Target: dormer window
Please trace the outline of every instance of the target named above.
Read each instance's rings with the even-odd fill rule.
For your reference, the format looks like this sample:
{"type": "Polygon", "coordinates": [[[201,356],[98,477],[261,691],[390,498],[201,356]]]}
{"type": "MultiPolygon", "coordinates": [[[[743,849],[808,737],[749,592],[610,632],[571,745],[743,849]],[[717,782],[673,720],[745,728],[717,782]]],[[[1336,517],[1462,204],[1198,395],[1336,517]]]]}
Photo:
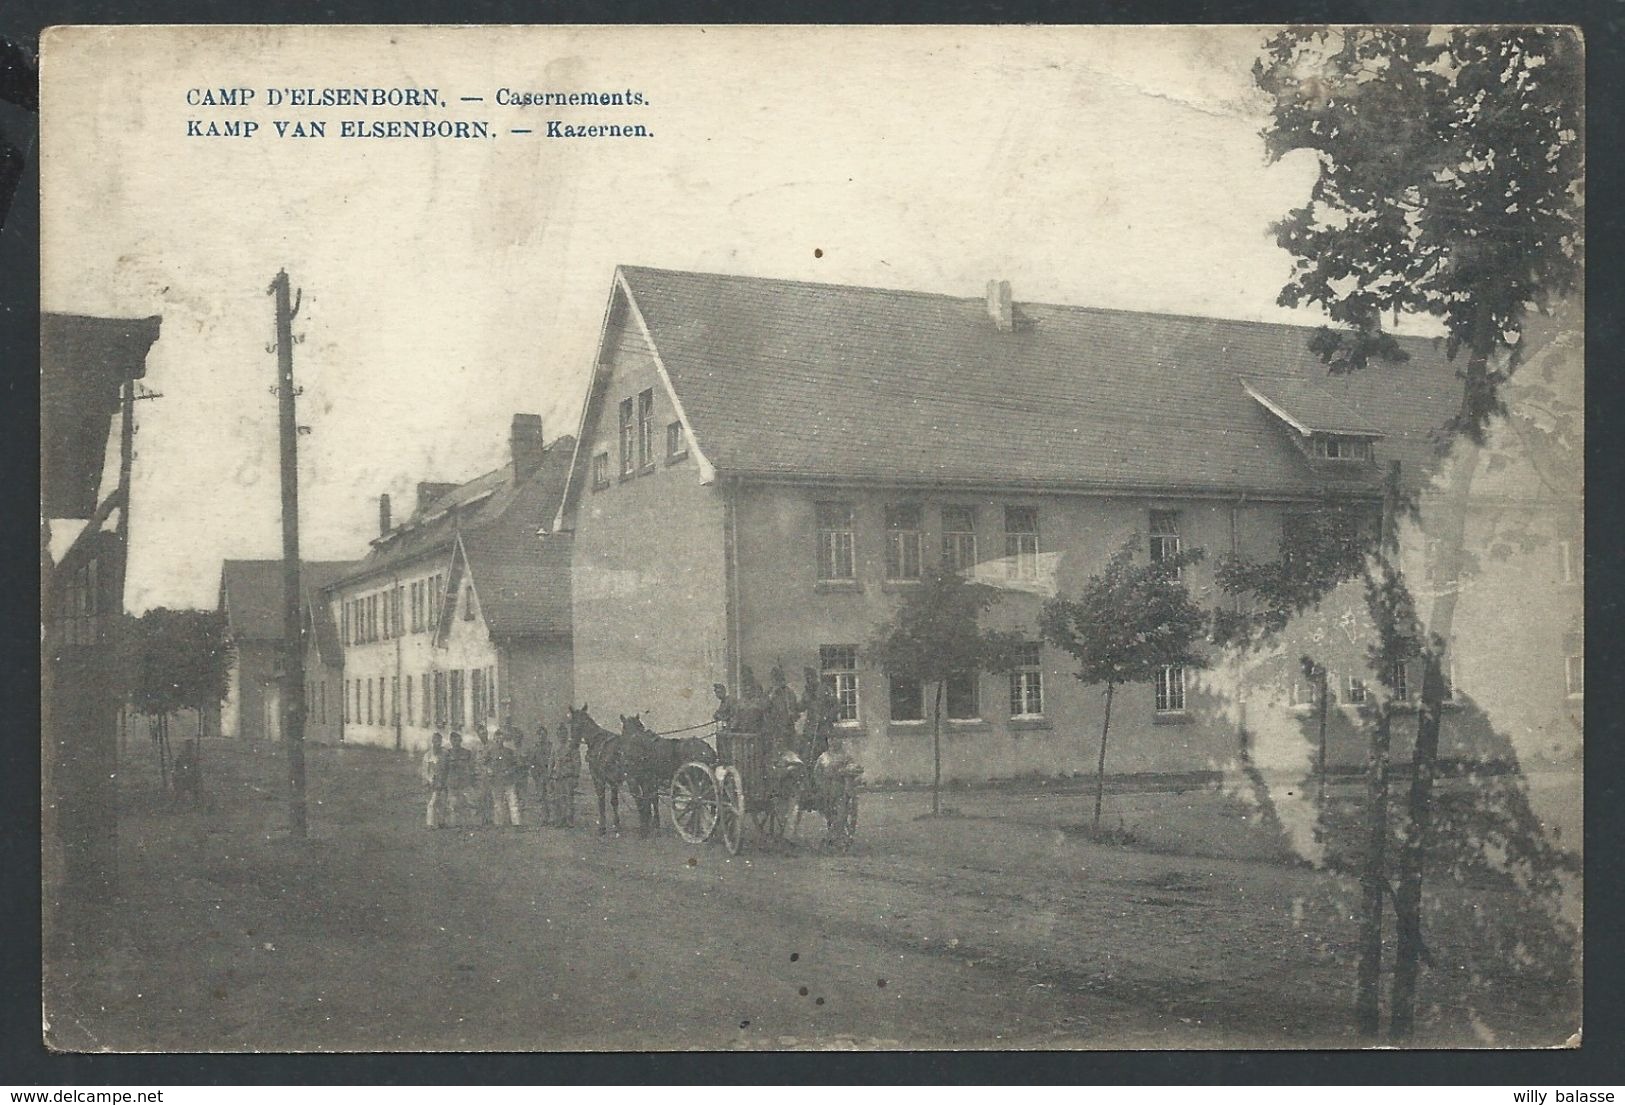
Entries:
{"type": "Polygon", "coordinates": [[[1348,461],[1369,461],[1373,459],[1372,442],[1370,438],[1326,434],[1313,436],[1312,447],[1315,457],[1322,459],[1348,461]]]}

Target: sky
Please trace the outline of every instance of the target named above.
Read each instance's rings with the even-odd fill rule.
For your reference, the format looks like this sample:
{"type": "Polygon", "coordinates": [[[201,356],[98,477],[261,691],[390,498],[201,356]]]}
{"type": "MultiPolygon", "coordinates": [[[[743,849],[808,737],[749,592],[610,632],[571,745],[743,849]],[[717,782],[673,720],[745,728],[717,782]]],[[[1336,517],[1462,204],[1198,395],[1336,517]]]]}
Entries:
{"type": "Polygon", "coordinates": [[[164,317],[145,383],[164,397],[139,405],[127,607],[214,606],[222,558],[277,558],[281,551],[271,277],[283,266],[303,293],[295,358],[300,385],[301,543],[306,559],[358,559],[377,530],[377,495],[390,492],[401,517],[419,480],[464,480],[504,462],[512,413],[541,413],[548,439],[574,432],[616,264],[635,264],[978,296],[990,278],[1012,281],[1014,299],[1316,323],[1273,305],[1291,265],[1268,226],[1307,198],[1315,167],[1304,155],[1267,165],[1260,137],[1269,105],[1253,88],[1249,69],[1268,31],[1254,28],[74,28],[47,35],[42,60],[42,292],[46,311],[164,317]],[[300,140],[269,137],[271,119],[418,118],[386,108],[189,107],[188,89],[271,87],[436,87],[451,103],[440,118],[489,119],[498,134],[488,140],[300,140]],[[499,108],[491,101],[501,87],[542,91],[638,89],[645,108],[499,108]],[[645,123],[652,138],[615,141],[544,139],[546,121],[645,123]],[[261,121],[254,139],[187,137],[187,119],[261,121]]]}

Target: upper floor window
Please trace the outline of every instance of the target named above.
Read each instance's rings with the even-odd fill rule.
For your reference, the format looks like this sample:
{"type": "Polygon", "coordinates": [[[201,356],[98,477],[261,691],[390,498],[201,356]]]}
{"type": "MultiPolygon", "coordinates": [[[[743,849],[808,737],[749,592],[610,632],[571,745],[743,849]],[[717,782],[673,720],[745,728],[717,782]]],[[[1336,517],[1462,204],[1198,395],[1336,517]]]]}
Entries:
{"type": "Polygon", "coordinates": [[[1373,458],[1372,445],[1370,439],[1333,435],[1319,435],[1314,438],[1313,445],[1314,455],[1319,458],[1335,460],[1363,460],[1368,461],[1373,458]]]}
{"type": "MultiPolygon", "coordinates": [[[[1179,512],[1168,510],[1152,510],[1149,519],[1149,550],[1151,562],[1156,563],[1176,559],[1181,551],[1181,544],[1179,532],[1179,512]]],[[[1178,581],[1182,576],[1182,570],[1176,567],[1171,576],[1178,581]]]]}
{"type": "Polygon", "coordinates": [[[640,469],[647,469],[654,464],[653,444],[654,406],[653,389],[646,389],[639,394],[637,403],[638,435],[638,464],[640,469]]]}
{"type": "Polygon", "coordinates": [[[1566,693],[1572,697],[1581,697],[1584,693],[1584,670],[1583,637],[1580,633],[1570,633],[1565,635],[1565,679],[1566,693]]]}
{"type": "Polygon", "coordinates": [[[852,645],[826,645],[820,647],[820,664],[822,680],[837,704],[837,722],[855,724],[859,720],[858,699],[857,648],[852,645]]]}
{"type": "Polygon", "coordinates": [[[610,487],[609,456],[607,452],[600,452],[593,456],[592,465],[592,486],[594,490],[602,490],[610,487]]]}
{"type": "Polygon", "coordinates": [[[853,508],[849,502],[820,502],[816,504],[818,572],[819,580],[849,580],[855,578],[854,551],[853,508]]]}
{"type": "Polygon", "coordinates": [[[1037,509],[1030,507],[1005,506],[1005,518],[1007,570],[1009,578],[1024,579],[1036,579],[1038,575],[1039,532],[1037,509]]]}
{"type": "Polygon", "coordinates": [[[975,511],[973,507],[951,505],[943,507],[943,565],[946,570],[954,572],[967,572],[973,569],[977,562],[977,551],[975,527],[975,511]]]}
{"type": "Polygon", "coordinates": [[[1568,540],[1557,541],[1559,580],[1566,584],[1576,582],[1579,576],[1579,565],[1573,544],[1568,540]]]}
{"type": "Polygon", "coordinates": [[[634,440],[635,428],[634,399],[628,398],[620,402],[619,409],[619,430],[620,474],[623,478],[633,475],[635,468],[634,440]]]}
{"type": "Polygon", "coordinates": [[[1409,676],[1407,663],[1403,660],[1395,661],[1390,671],[1390,681],[1393,699],[1398,702],[1406,702],[1410,700],[1409,676]]]}
{"type": "Polygon", "coordinates": [[[1034,641],[1022,645],[1015,667],[1010,671],[1010,706],[1011,716],[1016,718],[1041,716],[1044,712],[1043,681],[1041,662],[1041,646],[1034,641]]]}
{"type": "Polygon", "coordinates": [[[1155,710],[1159,713],[1175,713],[1184,712],[1186,705],[1185,669],[1178,665],[1167,665],[1158,669],[1155,679],[1155,710]]]}
{"type": "Polygon", "coordinates": [[[921,576],[921,507],[917,504],[899,504],[886,507],[887,542],[886,575],[888,580],[918,580],[921,576]]]}
{"type": "Polygon", "coordinates": [[[666,448],[668,460],[676,459],[686,455],[687,451],[686,441],[681,421],[672,421],[667,428],[667,443],[666,448]]]}

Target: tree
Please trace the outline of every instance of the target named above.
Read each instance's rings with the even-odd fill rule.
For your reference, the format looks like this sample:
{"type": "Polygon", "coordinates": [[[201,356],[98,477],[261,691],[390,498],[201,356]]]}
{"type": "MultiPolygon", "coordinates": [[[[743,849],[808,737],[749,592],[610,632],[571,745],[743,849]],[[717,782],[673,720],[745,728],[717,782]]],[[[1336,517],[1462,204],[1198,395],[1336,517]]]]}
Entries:
{"type": "MultiPolygon", "coordinates": [[[[1579,283],[1583,253],[1583,51],[1572,28],[1468,27],[1445,30],[1364,26],[1340,30],[1296,28],[1272,36],[1254,70],[1256,84],[1274,99],[1273,117],[1263,136],[1272,161],[1307,150],[1320,167],[1309,201],[1276,226],[1276,239],[1296,260],[1278,301],[1287,306],[1318,304],[1339,329],[1323,328],[1310,343],[1334,372],[1357,371],[1373,357],[1402,361],[1405,355],[1382,325],[1384,313],[1428,316],[1443,326],[1451,358],[1465,350],[1459,410],[1443,429],[1442,446],[1452,451],[1437,533],[1440,579],[1457,579],[1462,558],[1468,498],[1487,426],[1503,409],[1502,386],[1519,364],[1523,325],[1530,310],[1549,310],[1579,283]]],[[[1456,594],[1448,588],[1433,604],[1421,649],[1423,674],[1407,823],[1394,899],[1398,928],[1389,1033],[1400,1040],[1413,1032],[1416,984],[1423,950],[1420,905],[1445,683],[1443,655],[1451,636],[1456,594]]]]}
{"type": "Polygon", "coordinates": [[[940,815],[941,755],[941,714],[945,684],[956,676],[1006,672],[1016,664],[1022,638],[1018,633],[979,629],[979,618],[1003,596],[985,584],[969,582],[956,572],[940,568],[928,572],[919,585],[906,592],[892,620],[880,627],[868,648],[870,662],[891,677],[917,681],[921,687],[934,686],[932,719],[933,757],[932,815],[940,815]]]}
{"type": "Polygon", "coordinates": [[[1128,540],[1109,560],[1104,571],[1090,578],[1078,599],[1059,596],[1046,602],[1040,612],[1040,627],[1044,640],[1071,653],[1080,665],[1076,678],[1088,685],[1104,684],[1104,717],[1099,746],[1093,828],[1098,834],[1103,806],[1105,760],[1114,691],[1122,683],[1151,683],[1163,667],[1203,668],[1207,662],[1196,646],[1207,627],[1208,617],[1192,600],[1179,578],[1181,569],[1202,559],[1202,550],[1192,549],[1146,564],[1135,563],[1139,537],[1128,540]]]}
{"type": "Polygon", "coordinates": [[[227,678],[232,659],[223,616],[214,610],[173,610],[159,607],[131,620],[125,635],[129,703],[155,722],[154,741],[158,752],[161,776],[167,784],[168,723],[174,713],[187,707],[200,711],[223,700],[227,692],[227,678]]]}

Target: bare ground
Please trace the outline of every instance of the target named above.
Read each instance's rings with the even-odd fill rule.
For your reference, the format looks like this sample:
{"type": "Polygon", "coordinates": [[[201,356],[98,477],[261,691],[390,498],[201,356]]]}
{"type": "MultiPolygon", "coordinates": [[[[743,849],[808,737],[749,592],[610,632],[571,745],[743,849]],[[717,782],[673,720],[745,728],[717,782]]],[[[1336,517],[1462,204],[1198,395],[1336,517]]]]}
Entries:
{"type": "MultiPolygon", "coordinates": [[[[865,791],[858,845],[846,856],[821,851],[816,818],[792,842],[729,856],[718,846],[688,847],[669,830],[641,840],[629,807],[623,834],[598,837],[584,793],[578,829],[425,831],[413,767],[394,753],[358,748],[311,748],[309,840],[287,837],[279,759],[220,742],[205,745],[206,808],[180,808],[157,796],[157,780],[139,754],[125,765],[120,899],[85,909],[86,935],[47,941],[46,1040],[66,1050],[559,1050],[721,1048],[1190,1048],[1359,1046],[1350,1028],[1358,888],[1349,876],[1302,862],[1267,809],[1213,787],[1108,796],[1109,815],[1130,827],[1131,844],[1098,844],[1078,829],[1088,801],[1077,794],[990,790],[947,795],[954,816],[922,819],[930,799],[920,791],[865,791]]],[[[1552,919],[1557,910],[1505,878],[1436,872],[1429,916],[1430,952],[1418,1045],[1555,1046],[1579,1027],[1572,936],[1552,919]]]]}

